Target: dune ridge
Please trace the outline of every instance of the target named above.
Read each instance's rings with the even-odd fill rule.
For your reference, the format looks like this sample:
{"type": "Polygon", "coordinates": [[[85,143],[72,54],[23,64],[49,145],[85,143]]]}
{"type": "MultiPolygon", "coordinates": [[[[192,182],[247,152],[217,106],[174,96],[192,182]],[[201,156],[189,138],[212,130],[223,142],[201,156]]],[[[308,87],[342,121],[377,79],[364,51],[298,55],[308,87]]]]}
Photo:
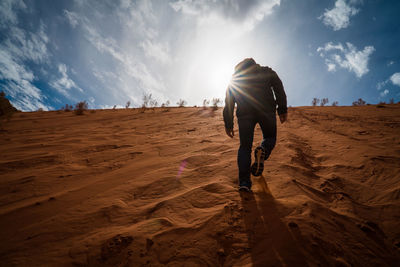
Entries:
{"type": "MultiPolygon", "coordinates": [[[[16,114],[2,126],[0,144],[0,263],[6,266],[295,266],[394,266],[400,259],[400,105],[354,107],[303,107],[289,108],[289,122],[278,126],[278,141],[261,178],[253,178],[254,194],[239,193],[236,188],[237,180],[236,153],[238,146],[238,131],[232,141],[225,135],[220,108],[215,112],[198,108],[177,108],[148,110],[144,113],[134,110],[100,110],[79,116],[66,112],[37,112],[16,114]]],[[[257,126],[254,145],[261,141],[261,133],[257,126]]]]}

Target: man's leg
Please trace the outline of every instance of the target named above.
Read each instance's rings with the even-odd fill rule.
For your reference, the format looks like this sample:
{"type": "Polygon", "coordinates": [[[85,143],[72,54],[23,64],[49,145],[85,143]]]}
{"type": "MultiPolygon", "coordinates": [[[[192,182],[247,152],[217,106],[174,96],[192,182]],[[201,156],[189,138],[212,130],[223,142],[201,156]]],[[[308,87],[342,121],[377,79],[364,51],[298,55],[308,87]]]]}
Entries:
{"type": "Polygon", "coordinates": [[[261,142],[261,146],[263,147],[265,152],[265,156],[264,160],[268,159],[272,151],[275,146],[276,142],[277,129],[276,128],[276,115],[274,114],[266,114],[268,115],[261,116],[258,120],[259,123],[262,131],[263,137],[263,141],[261,142]]]}
{"type": "Polygon", "coordinates": [[[239,132],[240,142],[240,146],[238,152],[238,157],[237,159],[239,171],[239,186],[246,186],[250,189],[252,184],[250,178],[250,171],[251,159],[252,145],[255,125],[256,123],[254,118],[248,117],[242,117],[238,119],[239,132]]]}

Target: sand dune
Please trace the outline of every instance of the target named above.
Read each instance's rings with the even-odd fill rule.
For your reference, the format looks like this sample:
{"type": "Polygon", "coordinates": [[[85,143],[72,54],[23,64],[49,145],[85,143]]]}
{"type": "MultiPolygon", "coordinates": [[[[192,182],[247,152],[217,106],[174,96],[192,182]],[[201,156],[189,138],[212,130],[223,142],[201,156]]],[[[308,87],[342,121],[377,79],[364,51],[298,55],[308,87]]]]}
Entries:
{"type": "MultiPolygon", "coordinates": [[[[237,178],[236,155],[238,144],[238,132],[232,141],[225,135],[220,109],[214,112],[197,108],[177,108],[148,110],[144,113],[134,110],[100,110],[77,116],[69,112],[39,112],[15,114],[8,123],[4,120],[0,134],[0,266],[290,266],[395,266],[400,260],[400,105],[385,105],[382,109],[376,106],[354,107],[301,107],[289,109],[290,122],[278,126],[278,144],[266,164],[263,177],[253,178],[254,194],[238,193],[236,188],[237,178]]],[[[259,129],[255,137],[255,143],[261,140],[259,129]]]]}

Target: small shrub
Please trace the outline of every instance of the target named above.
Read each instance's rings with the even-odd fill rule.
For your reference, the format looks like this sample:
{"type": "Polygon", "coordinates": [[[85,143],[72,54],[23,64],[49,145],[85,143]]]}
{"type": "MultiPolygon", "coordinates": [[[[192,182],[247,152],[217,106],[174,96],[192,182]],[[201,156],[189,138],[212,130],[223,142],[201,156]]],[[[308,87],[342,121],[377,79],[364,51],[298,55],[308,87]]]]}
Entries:
{"type": "Polygon", "coordinates": [[[366,102],[361,98],[357,99],[359,100],[353,102],[352,105],[355,106],[362,106],[366,105],[366,102]]]}
{"type": "Polygon", "coordinates": [[[168,100],[164,103],[162,103],[161,107],[165,109],[162,111],[167,112],[169,111],[169,108],[168,108],[170,104],[170,101],[168,100]]]}
{"type": "Polygon", "coordinates": [[[179,107],[184,107],[187,103],[185,100],[181,99],[176,103],[178,106],[179,107]]]}
{"type": "Polygon", "coordinates": [[[142,99],[143,101],[142,108],[147,108],[151,102],[152,100],[152,95],[151,93],[149,94],[144,93],[142,99]]]}
{"type": "Polygon", "coordinates": [[[64,104],[66,105],[62,107],[61,110],[64,110],[66,112],[72,111],[74,109],[72,105],[64,104]]]}
{"type": "Polygon", "coordinates": [[[116,105],[114,105],[113,108],[113,110],[116,110],[116,105]]]}
{"type": "Polygon", "coordinates": [[[44,111],[43,108],[38,108],[37,112],[43,112],[44,111]]]}
{"type": "Polygon", "coordinates": [[[320,105],[322,106],[324,106],[329,102],[328,98],[324,98],[320,101],[320,105]]]}
{"type": "Polygon", "coordinates": [[[126,109],[128,109],[131,103],[132,102],[128,101],[127,102],[125,106],[126,109]]]}
{"type": "Polygon", "coordinates": [[[221,101],[219,98],[213,98],[212,101],[213,110],[217,110],[218,108],[218,104],[222,102],[221,101]]]}
{"type": "Polygon", "coordinates": [[[319,104],[320,100],[317,98],[313,98],[312,102],[312,106],[317,106],[319,104]]]}
{"type": "Polygon", "coordinates": [[[74,111],[76,115],[83,115],[85,110],[89,109],[88,108],[88,103],[85,101],[80,101],[82,102],[78,102],[75,106],[75,110],[74,111]]]}
{"type": "Polygon", "coordinates": [[[168,107],[170,103],[170,101],[168,100],[164,103],[162,103],[161,107],[164,108],[168,107]]]}
{"type": "Polygon", "coordinates": [[[153,109],[158,106],[158,101],[154,99],[151,99],[149,103],[150,105],[153,109]]]}
{"type": "Polygon", "coordinates": [[[394,99],[392,97],[389,102],[389,104],[394,104],[394,99]]]}
{"type": "Polygon", "coordinates": [[[206,109],[210,102],[209,100],[205,99],[203,101],[203,109],[206,109]]]}
{"type": "Polygon", "coordinates": [[[338,106],[338,101],[334,101],[332,104],[332,106],[338,106]]]}

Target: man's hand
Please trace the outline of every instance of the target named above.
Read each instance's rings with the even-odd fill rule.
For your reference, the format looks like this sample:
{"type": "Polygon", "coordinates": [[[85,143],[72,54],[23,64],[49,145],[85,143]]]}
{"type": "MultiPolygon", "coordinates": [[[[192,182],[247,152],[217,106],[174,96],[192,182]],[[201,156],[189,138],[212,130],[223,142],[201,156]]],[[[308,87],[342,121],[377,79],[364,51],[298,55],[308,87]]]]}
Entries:
{"type": "Polygon", "coordinates": [[[279,117],[281,123],[285,123],[283,122],[287,121],[288,113],[283,113],[285,114],[280,114],[279,117]]]}
{"type": "Polygon", "coordinates": [[[231,138],[233,138],[234,134],[234,133],[233,129],[231,129],[225,128],[226,134],[231,138]]]}

